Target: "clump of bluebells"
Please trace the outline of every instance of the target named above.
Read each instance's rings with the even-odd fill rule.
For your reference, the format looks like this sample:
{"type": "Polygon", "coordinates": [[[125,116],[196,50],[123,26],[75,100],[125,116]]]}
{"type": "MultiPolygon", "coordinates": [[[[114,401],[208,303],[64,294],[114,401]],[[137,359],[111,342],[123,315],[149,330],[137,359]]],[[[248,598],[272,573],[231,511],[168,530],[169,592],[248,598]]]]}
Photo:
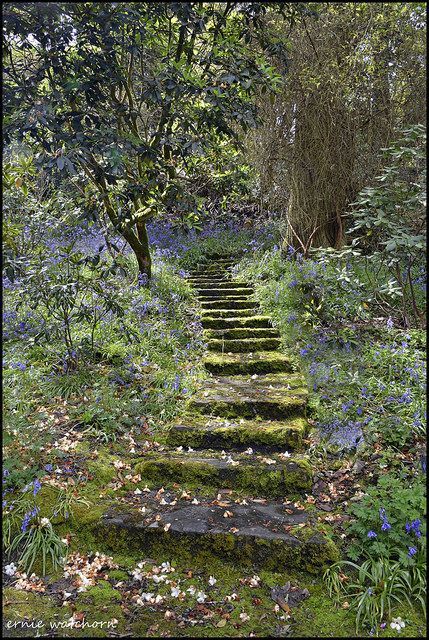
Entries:
{"type": "Polygon", "coordinates": [[[423,541],[425,529],[425,523],[422,516],[425,512],[425,484],[424,479],[418,476],[404,474],[399,478],[391,472],[380,477],[376,485],[368,488],[361,500],[350,506],[349,511],[353,519],[348,529],[348,533],[352,542],[348,552],[352,559],[358,559],[362,554],[372,557],[382,557],[402,561],[407,564],[410,558],[416,555],[419,550],[423,550],[423,541]]]}

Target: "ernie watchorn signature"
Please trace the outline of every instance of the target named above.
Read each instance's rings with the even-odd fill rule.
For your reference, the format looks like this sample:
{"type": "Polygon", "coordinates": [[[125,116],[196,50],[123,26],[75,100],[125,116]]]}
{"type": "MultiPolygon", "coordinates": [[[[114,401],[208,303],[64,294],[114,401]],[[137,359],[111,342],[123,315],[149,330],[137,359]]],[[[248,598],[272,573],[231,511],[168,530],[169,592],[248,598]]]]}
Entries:
{"type": "Polygon", "coordinates": [[[118,624],[118,620],[114,619],[107,621],[101,621],[95,620],[90,622],[83,618],[72,616],[70,619],[62,621],[52,621],[46,622],[43,620],[9,620],[4,623],[7,630],[16,629],[30,629],[36,631],[47,630],[45,629],[54,630],[71,628],[78,629],[98,628],[115,629],[118,624]]]}

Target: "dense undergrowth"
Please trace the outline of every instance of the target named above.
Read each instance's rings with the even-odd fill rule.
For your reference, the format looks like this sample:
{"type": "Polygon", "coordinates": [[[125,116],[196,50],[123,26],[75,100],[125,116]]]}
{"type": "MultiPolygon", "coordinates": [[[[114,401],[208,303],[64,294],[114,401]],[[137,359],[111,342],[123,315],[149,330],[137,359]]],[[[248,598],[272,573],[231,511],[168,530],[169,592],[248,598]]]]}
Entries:
{"type": "Polygon", "coordinates": [[[368,625],[375,631],[383,622],[386,611],[404,599],[425,608],[425,506],[426,452],[424,443],[425,423],[425,334],[422,330],[397,328],[391,317],[374,318],[367,302],[369,287],[363,276],[361,265],[343,251],[304,260],[300,254],[292,251],[285,255],[271,249],[243,259],[235,271],[239,277],[255,283],[258,298],[264,311],[271,314],[284,338],[284,349],[298,353],[312,392],[311,403],[314,428],[311,448],[314,459],[319,463],[333,460],[376,461],[375,468],[347,507],[350,520],[345,532],[344,554],[353,561],[342,562],[329,569],[326,575],[331,595],[340,601],[347,602],[356,612],[357,627],[368,625]],[[355,569],[357,575],[346,577],[347,570],[355,569]]]}
{"type": "Polygon", "coordinates": [[[375,468],[351,501],[345,503],[349,519],[341,542],[345,561],[327,571],[326,578],[332,598],[354,611],[359,629],[383,634],[387,612],[405,598],[418,607],[424,605],[424,488],[426,467],[423,440],[425,415],[424,392],[424,334],[421,330],[399,328],[391,317],[374,318],[367,302],[368,288],[352,256],[326,254],[305,260],[298,252],[280,250],[280,229],[272,222],[256,232],[237,228],[210,229],[198,236],[192,232],[179,236],[174,228],[154,226],[151,231],[155,252],[154,277],[149,287],[142,286],[127,255],[122,255],[121,269],[111,269],[114,263],[99,245],[103,243],[95,228],[66,242],[54,237],[45,243],[49,250],[29,256],[21,277],[5,280],[4,334],[5,456],[3,503],[6,547],[14,560],[29,570],[43,557],[57,564],[68,550],[55,531],[59,513],[67,516],[90,506],[87,494],[73,481],[76,471],[64,451],[64,429],[79,431],[99,448],[126,438],[159,436],[167,422],[181,411],[201,376],[202,334],[191,292],[183,277],[187,269],[204,262],[208,255],[218,253],[237,256],[236,276],[255,284],[257,299],[282,333],[284,348],[296,357],[309,378],[312,431],[310,446],[311,459],[322,468],[349,461],[375,461],[375,468]],[[43,487],[56,473],[69,474],[72,484],[61,488],[50,514],[44,508],[43,487]],[[59,293],[67,315],[58,318],[49,314],[49,301],[59,293]],[[43,273],[37,305],[29,282],[34,268],[43,273]],[[380,590],[380,580],[394,579],[396,590],[380,590]],[[74,287],[70,303],[66,295],[71,282],[74,287]],[[70,333],[63,331],[69,317],[70,333]]]}
{"type": "MultiPolygon", "coordinates": [[[[4,542],[9,556],[9,574],[17,569],[57,572],[68,552],[69,542],[60,536],[92,512],[97,518],[97,494],[113,497],[111,464],[117,469],[138,444],[162,439],[167,423],[184,410],[186,402],[204,375],[200,362],[204,347],[195,299],[184,278],[188,270],[205,262],[210,255],[230,255],[237,258],[236,277],[255,285],[257,299],[281,332],[284,348],[306,373],[310,390],[310,423],[314,426],[307,446],[316,469],[332,472],[360,464],[365,471],[359,485],[332,506],[330,531],[342,548],[344,560],[330,568],[324,576],[333,602],[338,602],[332,630],[346,609],[348,625],[355,621],[358,632],[386,635],[394,615],[403,615],[411,633],[412,619],[425,604],[425,530],[424,517],[426,458],[424,443],[425,405],[425,333],[419,328],[405,327],[395,294],[386,290],[388,314],[382,316],[371,294],[371,274],[353,250],[319,252],[308,259],[290,248],[281,250],[282,228],[274,219],[249,230],[236,221],[221,228],[208,225],[202,233],[178,231],[175,226],[154,223],[149,230],[154,253],[154,276],[149,285],[138,275],[129,253],[120,248],[113,258],[96,226],[56,228],[35,245],[29,228],[19,228],[13,239],[23,258],[4,278],[5,300],[3,322],[5,345],[3,358],[5,467],[3,475],[4,542]],[[408,602],[417,613],[404,613],[399,603],[408,602]],[[94,449],[95,457],[88,468],[83,462],[94,449]],[[346,511],[346,518],[336,528],[335,519],[346,511]],[[55,486],[55,497],[48,493],[55,486]]],[[[424,303],[424,272],[419,264],[414,272],[416,301],[421,309],[424,303]]],[[[69,551],[88,548],[84,538],[78,532],[69,551]]],[[[128,474],[122,486],[129,489],[135,480],[128,474]]],[[[248,620],[244,614],[237,628],[248,620]]]]}

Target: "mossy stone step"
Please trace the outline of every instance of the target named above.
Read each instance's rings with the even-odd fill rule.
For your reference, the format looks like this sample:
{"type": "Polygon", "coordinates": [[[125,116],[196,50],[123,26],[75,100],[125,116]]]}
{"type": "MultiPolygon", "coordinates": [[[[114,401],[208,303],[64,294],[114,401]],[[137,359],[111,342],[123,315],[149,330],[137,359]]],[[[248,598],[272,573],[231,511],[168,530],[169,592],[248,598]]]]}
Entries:
{"type": "Polygon", "coordinates": [[[236,339],[210,339],[207,344],[207,350],[224,353],[243,353],[259,351],[272,351],[276,350],[281,346],[281,342],[280,338],[272,337],[254,337],[256,338],[236,339]]]}
{"type": "Polygon", "coordinates": [[[205,339],[231,340],[236,339],[263,338],[276,338],[280,335],[277,329],[269,327],[244,327],[242,328],[239,327],[230,329],[226,328],[204,330],[203,334],[205,339]]]}
{"type": "Polygon", "coordinates": [[[262,316],[232,317],[214,317],[211,315],[204,315],[202,318],[202,324],[205,329],[215,329],[220,330],[238,328],[250,328],[254,327],[263,328],[271,328],[271,320],[269,316],[262,316]]]}
{"type": "Polygon", "coordinates": [[[248,296],[255,292],[252,287],[239,287],[233,288],[231,287],[226,289],[224,288],[199,288],[197,289],[199,297],[203,296],[216,297],[224,297],[239,296],[248,296]]]}
{"type": "Polygon", "coordinates": [[[183,446],[200,449],[217,449],[229,451],[233,449],[243,450],[249,447],[267,451],[283,451],[287,450],[296,451],[302,446],[302,441],[306,434],[308,427],[307,419],[300,417],[290,418],[283,421],[232,419],[224,419],[220,417],[210,418],[195,413],[181,418],[180,423],[172,425],[167,434],[167,441],[170,446],[183,446]]]}
{"type": "Polygon", "coordinates": [[[226,256],[214,257],[206,256],[202,261],[197,264],[201,264],[203,265],[220,264],[225,264],[223,263],[234,264],[236,261],[236,259],[230,256],[226,256]]]}
{"type": "Polygon", "coordinates": [[[218,287],[232,283],[235,288],[235,284],[230,277],[218,276],[215,281],[213,278],[187,278],[188,283],[194,288],[203,287],[209,287],[214,286],[218,287]]]}
{"type": "Polygon", "coordinates": [[[218,274],[222,274],[227,273],[230,268],[230,265],[212,265],[206,266],[204,268],[188,270],[191,275],[198,276],[218,274]]]}
{"type": "Polygon", "coordinates": [[[195,288],[203,290],[214,289],[220,290],[237,289],[245,289],[249,291],[253,291],[253,287],[249,286],[245,283],[231,280],[218,280],[214,281],[210,279],[206,281],[197,281],[197,283],[192,283],[195,288]]]}
{"type": "Polygon", "coordinates": [[[232,309],[242,309],[240,310],[257,309],[257,302],[245,300],[212,300],[210,301],[205,301],[201,302],[201,307],[206,310],[213,309],[223,310],[232,309]]]}
{"type": "Polygon", "coordinates": [[[151,456],[146,456],[135,464],[135,471],[141,475],[143,481],[155,482],[165,486],[166,482],[203,486],[207,486],[216,491],[223,488],[248,491],[254,496],[283,497],[287,495],[295,495],[299,492],[311,490],[312,483],[312,469],[307,459],[302,456],[297,456],[285,459],[278,456],[274,459],[256,455],[236,454],[232,462],[231,456],[217,453],[179,453],[170,451],[151,456]]]}
{"type": "Polygon", "coordinates": [[[235,375],[258,374],[282,372],[293,372],[293,367],[289,358],[283,354],[275,351],[261,351],[254,353],[220,354],[212,353],[208,353],[204,359],[204,367],[211,373],[215,375],[235,375]]]}
{"type": "MultiPolygon", "coordinates": [[[[160,505],[155,495],[145,493],[130,500],[129,504],[111,507],[104,515],[94,533],[104,544],[117,550],[140,550],[149,555],[153,555],[163,551],[167,558],[182,552],[193,553],[195,557],[209,553],[219,556],[225,560],[254,567],[275,570],[279,567],[297,568],[315,572],[328,564],[338,560],[338,551],[333,543],[310,525],[308,517],[304,510],[275,501],[255,502],[250,499],[247,505],[233,504],[227,508],[216,503],[199,500],[199,504],[192,504],[180,499],[174,505],[166,504],[160,505]],[[225,518],[226,511],[232,515],[225,518]]],[[[164,494],[164,502],[174,501],[171,493],[164,494]]]]}
{"type": "Polygon", "coordinates": [[[204,414],[222,417],[238,417],[251,419],[256,416],[272,420],[281,420],[285,418],[297,416],[304,416],[308,397],[308,391],[303,378],[298,374],[291,374],[287,376],[282,375],[260,376],[254,379],[245,376],[223,377],[216,378],[205,382],[204,389],[196,394],[190,402],[190,407],[194,410],[204,414]]]}
{"type": "Polygon", "coordinates": [[[249,301],[251,294],[238,294],[232,293],[228,290],[225,291],[222,296],[198,295],[199,302],[211,302],[216,303],[224,301],[228,302],[231,301],[249,301]]]}
{"type": "Polygon", "coordinates": [[[215,252],[206,255],[207,260],[211,261],[222,260],[233,260],[237,262],[241,254],[237,253],[233,256],[230,254],[215,252]]]}
{"type": "Polygon", "coordinates": [[[257,309],[225,309],[203,309],[201,313],[201,317],[202,321],[208,318],[216,318],[239,319],[242,317],[247,317],[252,316],[252,311],[257,318],[257,309]]]}

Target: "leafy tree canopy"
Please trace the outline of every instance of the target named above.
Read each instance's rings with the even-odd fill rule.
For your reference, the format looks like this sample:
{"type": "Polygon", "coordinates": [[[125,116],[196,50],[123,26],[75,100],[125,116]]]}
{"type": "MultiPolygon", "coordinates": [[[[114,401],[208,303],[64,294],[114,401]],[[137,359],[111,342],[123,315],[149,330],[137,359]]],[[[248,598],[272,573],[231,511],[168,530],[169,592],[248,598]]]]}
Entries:
{"type": "Polygon", "coordinates": [[[151,216],[176,207],[195,207],[190,192],[194,170],[205,157],[213,156],[226,142],[239,144],[239,132],[248,130],[257,120],[254,98],[256,92],[272,89],[280,79],[269,59],[273,56],[283,64],[287,63],[284,39],[274,38],[265,27],[267,14],[274,12],[289,25],[308,11],[303,3],[154,3],[150,2],[102,3],[25,3],[6,3],[4,15],[4,40],[5,138],[7,143],[16,138],[35,147],[37,165],[52,174],[60,172],[73,181],[79,181],[88,197],[106,212],[114,228],[124,236],[136,254],[140,271],[150,276],[150,257],[145,222],[151,216]]]}

